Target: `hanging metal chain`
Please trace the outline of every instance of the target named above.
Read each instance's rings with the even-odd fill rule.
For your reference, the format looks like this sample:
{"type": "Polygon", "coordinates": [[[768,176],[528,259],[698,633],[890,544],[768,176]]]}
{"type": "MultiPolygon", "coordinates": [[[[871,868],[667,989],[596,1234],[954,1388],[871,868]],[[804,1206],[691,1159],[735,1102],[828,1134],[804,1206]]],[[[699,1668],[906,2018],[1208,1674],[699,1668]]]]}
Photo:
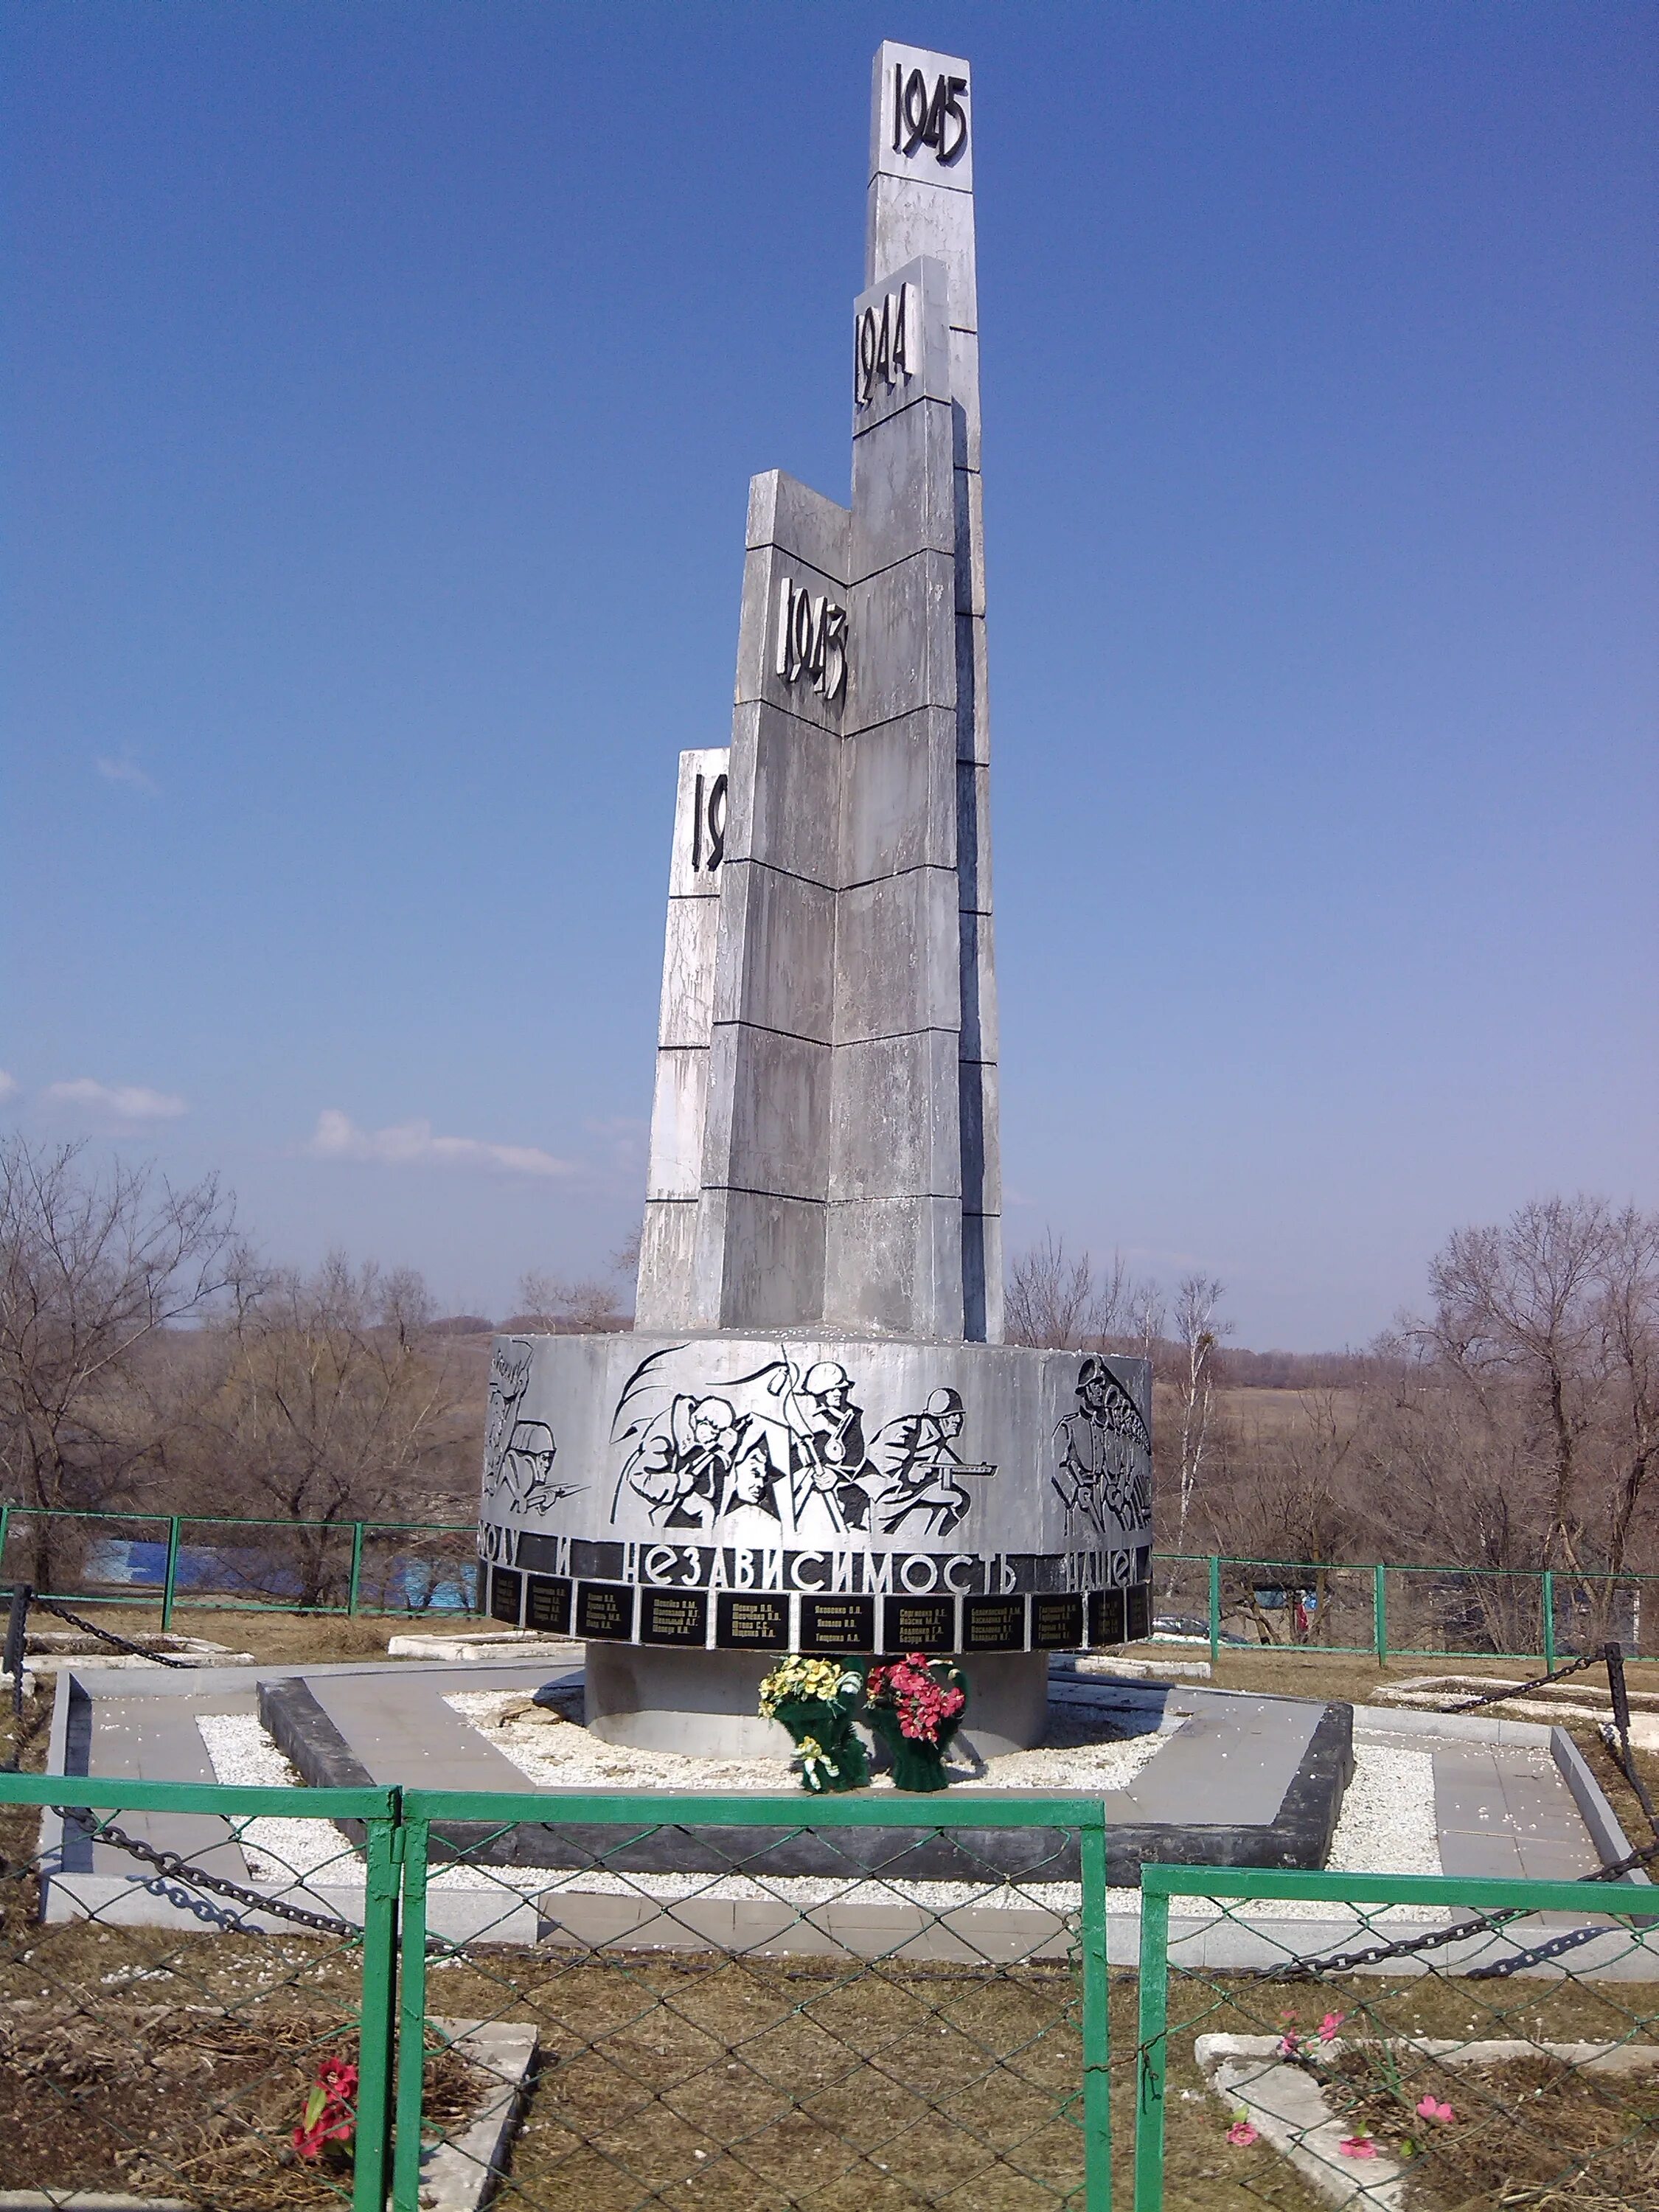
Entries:
{"type": "Polygon", "coordinates": [[[1608,1644],[1543,1675],[1519,1683],[1505,1683],[1490,1692],[1468,1698],[1460,1698],[1441,1708],[1448,1714],[1468,1714],[1486,1706],[1522,1696],[1607,1662],[1610,1669],[1615,1656],[1622,1668],[1622,1650],[1617,1644],[1608,1644]]]}
{"type": "MultiPolygon", "coordinates": [[[[1502,1701],[1605,1663],[1615,1721],[1602,1727],[1603,1741],[1634,1793],[1654,1834],[1651,1841],[1577,1879],[1586,1886],[1615,1881],[1659,1857],[1659,1814],[1634,1764],[1629,1737],[1629,1707],[1621,1644],[1611,1641],[1592,1654],[1528,1683],[1508,1685],[1495,1692],[1444,1708],[1449,1713],[1461,1713],[1502,1701]]],[[[1260,1971],[1270,1979],[1310,1979],[1416,1954],[1497,1930],[1525,1916],[1524,1911],[1507,1911],[1473,1917],[1443,1929],[1316,1960],[1260,1971]]],[[[1468,1979],[1504,1978],[1532,1963],[1547,1960],[1606,1931],[1590,1926],[1571,1931],[1504,1960],[1469,1970],[1468,1979]]]]}
{"type": "Polygon", "coordinates": [[[27,1601],[33,1607],[53,1614],[82,1632],[117,1649],[165,1668],[189,1669],[191,1664],[189,1661],[146,1650],[143,1645],[82,1617],[58,1601],[31,1592],[27,1601]]]}
{"type": "Polygon", "coordinates": [[[201,1869],[179,1852],[158,1850],[110,1822],[102,1821],[84,1808],[52,1808],[64,1821],[97,1842],[106,1843],[153,1867],[158,1875],[230,1899],[318,1932],[360,1939],[362,1930],[349,1921],[305,1909],[201,1869]]]}

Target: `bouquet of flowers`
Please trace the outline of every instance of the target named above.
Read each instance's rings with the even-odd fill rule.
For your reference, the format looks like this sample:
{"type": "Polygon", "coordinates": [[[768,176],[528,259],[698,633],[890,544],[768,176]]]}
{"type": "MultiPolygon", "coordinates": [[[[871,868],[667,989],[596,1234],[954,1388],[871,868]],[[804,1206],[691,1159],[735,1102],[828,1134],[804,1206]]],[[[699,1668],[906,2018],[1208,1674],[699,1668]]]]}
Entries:
{"type": "Polygon", "coordinates": [[[305,2105],[302,2122],[291,2131],[292,2148],[301,2160],[313,2165],[331,2157],[349,2160],[353,2152],[356,2121],[355,2105],[359,2077],[357,2066],[339,2056],[327,2056],[321,2060],[305,2105]]]}
{"type": "Polygon", "coordinates": [[[943,1761],[968,1705],[965,1678],[953,1662],[912,1653],[899,1660],[882,1662],[870,1668],[865,1680],[864,1715],[889,1748],[895,1787],[921,1793],[947,1787],[943,1761]]]}
{"type": "Polygon", "coordinates": [[[867,1785],[870,1772],[864,1745],[853,1729],[864,1690],[864,1678],[856,1667],[832,1660],[793,1655],[781,1660],[761,1684],[760,1711],[763,1717],[776,1719],[793,1737],[802,1762],[802,1785],[812,1794],[847,1791],[867,1785]]]}

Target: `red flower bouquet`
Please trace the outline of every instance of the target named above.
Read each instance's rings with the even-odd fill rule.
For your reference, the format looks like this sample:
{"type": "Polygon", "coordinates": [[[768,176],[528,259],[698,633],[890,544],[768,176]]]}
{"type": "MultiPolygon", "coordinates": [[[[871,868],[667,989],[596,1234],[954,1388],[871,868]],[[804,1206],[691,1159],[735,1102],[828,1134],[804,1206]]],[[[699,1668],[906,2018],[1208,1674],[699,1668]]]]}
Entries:
{"type": "Polygon", "coordinates": [[[355,2133],[355,2101],[359,2079],[358,2066],[341,2057],[331,2056],[322,2059],[306,2104],[302,2124],[292,2130],[292,2147],[303,2161],[317,2164],[331,2148],[350,2157],[355,2133]]]}
{"type": "Polygon", "coordinates": [[[964,1676],[953,1662],[911,1652],[901,1659],[881,1662],[869,1668],[865,1684],[864,1716],[890,1751],[895,1787],[908,1791],[931,1792],[948,1786],[943,1761],[966,1710],[967,1694],[964,1676]]]}

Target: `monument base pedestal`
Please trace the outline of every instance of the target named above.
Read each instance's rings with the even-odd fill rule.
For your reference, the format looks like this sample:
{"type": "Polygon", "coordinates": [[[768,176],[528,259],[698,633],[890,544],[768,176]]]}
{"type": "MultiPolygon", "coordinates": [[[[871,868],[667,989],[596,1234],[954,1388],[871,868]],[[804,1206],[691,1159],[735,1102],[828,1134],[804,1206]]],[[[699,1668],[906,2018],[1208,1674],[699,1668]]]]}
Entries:
{"type": "MultiPolygon", "coordinates": [[[[586,1647],[586,1720],[590,1730],[606,1741],[631,1747],[715,1759],[791,1758],[794,1747],[785,1729],[758,1716],[759,1686],[777,1656],[726,1651],[684,1651],[590,1641],[586,1647]]],[[[981,1655],[964,1662],[970,1702],[959,1741],[982,1759],[1031,1747],[1042,1741],[1047,1722],[1048,1660],[1046,1653],[981,1655]]]]}

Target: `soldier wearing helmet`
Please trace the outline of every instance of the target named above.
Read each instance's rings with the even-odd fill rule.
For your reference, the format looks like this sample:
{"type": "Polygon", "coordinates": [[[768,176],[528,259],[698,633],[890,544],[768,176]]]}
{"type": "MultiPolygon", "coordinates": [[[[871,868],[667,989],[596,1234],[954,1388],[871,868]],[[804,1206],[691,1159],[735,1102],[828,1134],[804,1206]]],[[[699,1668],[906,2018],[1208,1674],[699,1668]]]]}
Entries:
{"type": "Polygon", "coordinates": [[[876,1499],[876,1525],[883,1534],[939,1538],[948,1536],[969,1511],[972,1497],[956,1477],[963,1462],[954,1446],[964,1424],[963,1400],[954,1389],[940,1388],[931,1393],[922,1412],[902,1416],[887,1424],[876,1437],[873,1456],[886,1477],[886,1486],[876,1499]]]}
{"type": "Polygon", "coordinates": [[[1081,1361],[1075,1389],[1078,1408],[1058,1425],[1054,1436],[1060,1451],[1053,1485],[1066,1510],[1068,1541],[1073,1538],[1076,1521],[1103,1542],[1121,1545],[1150,1522],[1150,1437],[1138,1408],[1103,1358],[1091,1354],[1081,1361]]]}
{"type": "Polygon", "coordinates": [[[867,1526],[870,1507],[868,1480],[872,1474],[865,1440],[862,1411],[852,1399],[852,1381],[844,1367],[832,1359],[816,1362],[800,1376],[791,1367],[786,1407],[790,1435],[790,1484],[797,1534],[805,1536],[835,1537],[867,1526]]]}

